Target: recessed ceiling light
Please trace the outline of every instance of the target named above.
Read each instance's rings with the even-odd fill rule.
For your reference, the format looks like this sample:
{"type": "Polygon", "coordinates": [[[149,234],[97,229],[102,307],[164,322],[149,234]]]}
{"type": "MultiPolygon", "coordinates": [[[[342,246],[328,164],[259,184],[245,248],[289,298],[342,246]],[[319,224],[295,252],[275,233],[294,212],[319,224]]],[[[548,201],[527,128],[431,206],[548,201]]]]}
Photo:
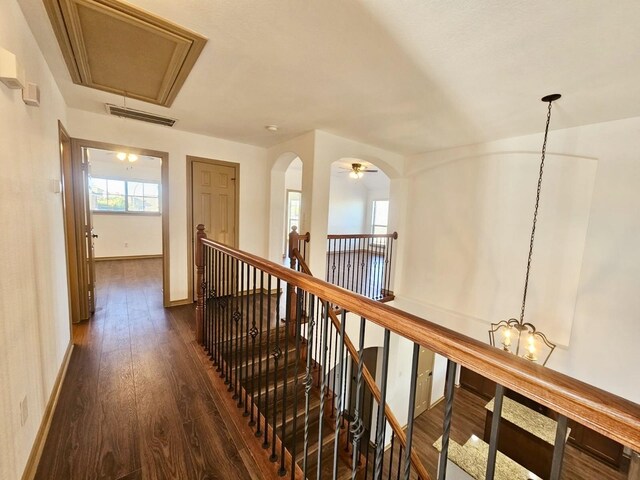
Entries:
{"type": "Polygon", "coordinates": [[[278,126],[276,125],[267,125],[266,124],[265,129],[271,132],[276,132],[278,130],[278,126]]]}

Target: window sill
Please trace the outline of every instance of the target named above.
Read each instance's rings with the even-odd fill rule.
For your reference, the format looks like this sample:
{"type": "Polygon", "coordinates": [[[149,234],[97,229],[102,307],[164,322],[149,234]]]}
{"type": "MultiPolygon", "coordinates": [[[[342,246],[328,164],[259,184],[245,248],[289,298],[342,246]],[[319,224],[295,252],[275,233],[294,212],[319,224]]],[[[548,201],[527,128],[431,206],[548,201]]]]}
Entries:
{"type": "Polygon", "coordinates": [[[134,216],[160,216],[163,214],[160,212],[142,212],[120,211],[111,211],[91,210],[92,215],[111,215],[134,216]]]}

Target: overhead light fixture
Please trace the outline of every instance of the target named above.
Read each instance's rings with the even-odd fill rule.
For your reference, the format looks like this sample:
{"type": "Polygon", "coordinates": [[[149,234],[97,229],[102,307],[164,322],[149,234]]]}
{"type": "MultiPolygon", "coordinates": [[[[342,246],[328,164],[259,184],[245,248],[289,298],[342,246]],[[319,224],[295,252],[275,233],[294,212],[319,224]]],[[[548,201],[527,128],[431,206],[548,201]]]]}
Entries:
{"type": "Polygon", "coordinates": [[[266,124],[265,129],[271,132],[277,132],[279,127],[276,125],[267,125],[266,124]]]}
{"type": "MultiPolygon", "coordinates": [[[[138,155],[133,153],[129,151],[128,152],[124,151],[120,151],[116,153],[116,157],[121,161],[127,160],[132,163],[138,160],[138,155]]],[[[123,110],[125,111],[127,110],[126,103],[126,91],[123,97],[123,110]]],[[[126,122],[126,118],[122,116],[124,122],[126,122]]]]}
{"type": "Polygon", "coordinates": [[[127,160],[132,163],[138,160],[139,156],[133,153],[117,152],[116,157],[121,161],[127,160]]]}
{"type": "Polygon", "coordinates": [[[359,179],[363,177],[365,173],[375,173],[379,171],[376,169],[371,169],[367,167],[360,163],[352,163],[349,172],[349,177],[353,179],[359,179]]]}
{"type": "Polygon", "coordinates": [[[514,318],[496,323],[492,323],[489,331],[490,345],[496,346],[496,335],[499,340],[503,350],[517,355],[534,362],[541,360],[541,364],[544,366],[555,349],[556,345],[548,340],[542,332],[536,330],[535,326],[529,322],[524,322],[525,310],[534,242],[539,205],[548,134],[551,116],[552,103],[562,97],[559,93],[543,96],[542,101],[548,103],[548,110],[542,149],[532,227],[526,271],[521,311],[519,320],[514,318]]]}

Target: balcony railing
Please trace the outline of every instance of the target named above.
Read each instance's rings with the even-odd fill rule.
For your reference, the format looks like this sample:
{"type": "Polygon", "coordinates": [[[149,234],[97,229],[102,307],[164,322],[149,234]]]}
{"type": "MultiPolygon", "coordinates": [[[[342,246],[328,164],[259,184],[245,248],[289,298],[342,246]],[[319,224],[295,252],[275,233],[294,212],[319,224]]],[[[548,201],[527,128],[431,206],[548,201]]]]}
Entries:
{"type": "Polygon", "coordinates": [[[394,299],[391,289],[394,243],[398,236],[397,232],[389,234],[359,234],[327,235],[327,254],[326,281],[375,300],[386,301],[394,299]]]}

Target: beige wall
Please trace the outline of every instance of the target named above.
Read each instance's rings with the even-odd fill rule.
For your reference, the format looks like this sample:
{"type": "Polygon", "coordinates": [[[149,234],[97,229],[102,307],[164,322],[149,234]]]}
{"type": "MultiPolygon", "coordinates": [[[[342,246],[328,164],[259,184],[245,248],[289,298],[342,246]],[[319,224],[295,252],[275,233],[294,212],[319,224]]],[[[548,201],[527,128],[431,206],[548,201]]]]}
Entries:
{"type": "MultiPolygon", "coordinates": [[[[634,401],[640,403],[640,372],[637,368],[638,352],[640,297],[637,293],[640,285],[640,215],[640,194],[640,118],[623,120],[550,132],[547,162],[528,302],[529,320],[535,323],[544,323],[541,312],[551,311],[564,314],[556,318],[557,324],[546,324],[546,332],[553,340],[565,344],[554,352],[547,366],[634,401]],[[559,297],[549,287],[559,278],[576,285],[571,290],[560,284],[567,296],[559,297]],[[573,169],[558,168],[573,155],[573,169]],[[558,251],[567,256],[559,259],[558,251]],[[550,255],[556,261],[549,265],[550,255]]],[[[489,323],[519,314],[536,180],[541,135],[532,135],[412,157],[407,161],[408,193],[406,221],[402,236],[415,241],[404,242],[404,251],[398,258],[402,271],[397,306],[486,342],[489,323]],[[479,232],[479,227],[491,229],[498,220],[496,213],[509,218],[511,206],[504,197],[502,203],[486,201],[492,197],[491,187],[508,186],[516,204],[522,202],[523,220],[512,225],[512,234],[498,230],[492,237],[479,232]],[[529,173],[523,176],[518,169],[489,169],[485,159],[499,153],[508,162],[518,162],[528,151],[531,157],[529,166],[519,165],[529,173]],[[475,314],[462,310],[473,298],[502,302],[475,314]],[[442,265],[441,259],[464,255],[466,250],[473,250],[475,262],[452,261],[442,265]],[[498,284],[477,273],[489,265],[502,283],[498,284]],[[510,302],[501,292],[512,287],[505,284],[507,276],[515,285],[510,302]],[[520,249],[521,262],[515,260],[513,247],[520,249]],[[450,298],[453,291],[457,296],[454,304],[450,298]]]]}
{"type": "Polygon", "coordinates": [[[121,144],[169,153],[170,275],[170,297],[172,301],[186,299],[188,295],[188,268],[187,247],[190,237],[187,226],[186,156],[189,155],[240,163],[240,209],[239,248],[266,257],[267,241],[267,219],[264,214],[268,189],[266,158],[266,150],[253,146],[134,121],[123,122],[115,117],[70,109],[68,113],[70,133],[73,137],[116,144],[121,144]]]}
{"type": "Polygon", "coordinates": [[[53,193],[52,180],[60,181],[60,168],[57,119],[65,123],[65,104],[17,4],[3,1],[0,17],[0,46],[16,54],[24,66],[29,81],[37,83],[41,90],[41,107],[29,107],[22,102],[20,90],[10,90],[0,83],[0,223],[0,349],[0,479],[18,479],[22,474],[69,341],[69,318],[61,194],[53,193]],[[28,405],[28,420],[21,426],[20,403],[26,396],[28,405]]]}

